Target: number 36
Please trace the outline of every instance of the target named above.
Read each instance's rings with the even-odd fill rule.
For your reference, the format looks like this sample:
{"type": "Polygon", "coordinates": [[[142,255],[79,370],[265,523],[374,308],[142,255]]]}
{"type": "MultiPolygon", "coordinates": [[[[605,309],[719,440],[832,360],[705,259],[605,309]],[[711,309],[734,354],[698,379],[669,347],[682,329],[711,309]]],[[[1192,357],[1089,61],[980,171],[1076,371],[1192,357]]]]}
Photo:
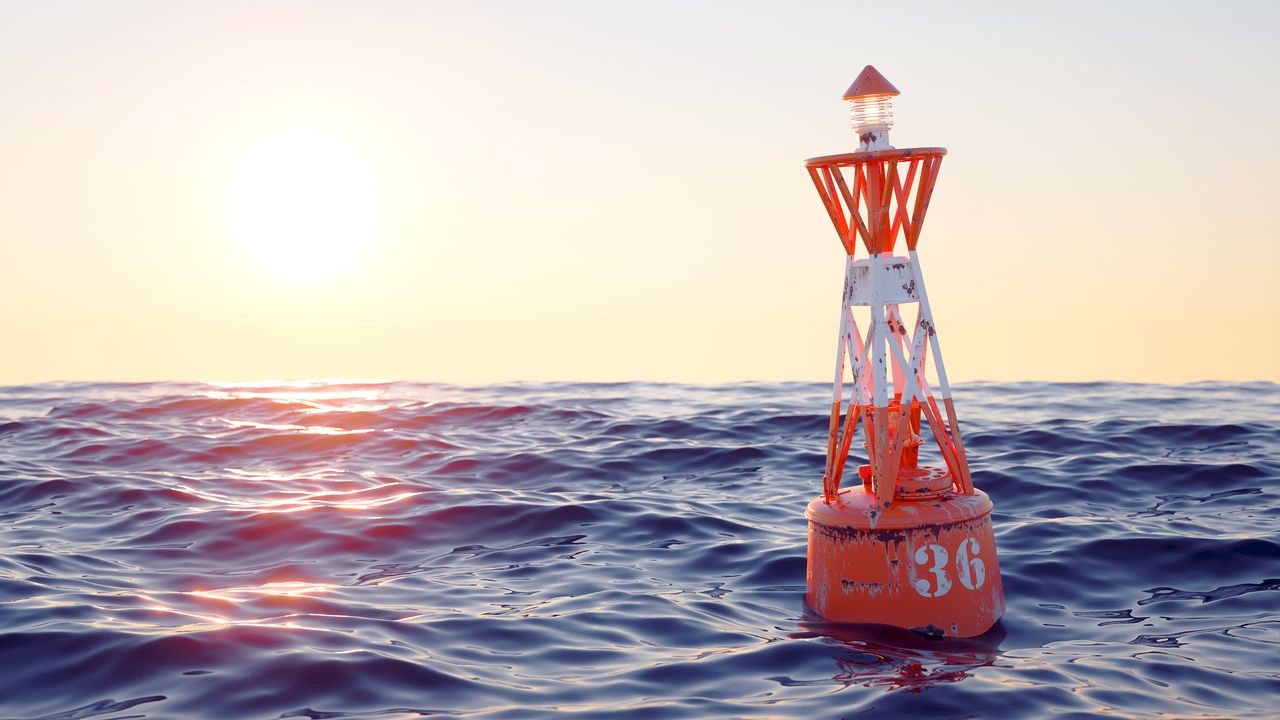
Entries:
{"type": "MultiPolygon", "coordinates": [[[[917,592],[924,597],[940,597],[947,594],[952,587],[952,582],[947,571],[949,553],[942,545],[931,544],[918,548],[914,554],[914,561],[919,565],[925,566],[933,575],[933,582],[923,578],[915,580],[913,584],[917,592]]],[[[976,538],[968,537],[961,541],[955,552],[955,570],[961,585],[967,589],[974,590],[981,588],[985,579],[985,566],[979,555],[981,548],[976,538]]]]}

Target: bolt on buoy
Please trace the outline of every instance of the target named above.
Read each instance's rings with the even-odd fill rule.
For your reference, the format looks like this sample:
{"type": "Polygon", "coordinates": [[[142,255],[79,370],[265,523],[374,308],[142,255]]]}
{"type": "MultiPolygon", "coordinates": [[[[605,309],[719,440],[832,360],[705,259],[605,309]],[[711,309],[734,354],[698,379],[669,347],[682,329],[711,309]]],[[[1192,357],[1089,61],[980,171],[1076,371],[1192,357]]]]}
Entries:
{"type": "Polygon", "coordinates": [[[844,94],[859,141],[858,152],[812,158],[804,162],[844,248],[846,259],[822,494],[808,504],[807,600],[814,611],[829,621],[886,624],[959,638],[983,634],[1002,617],[1005,607],[987,495],[974,487],[916,248],[945,148],[895,148],[888,143],[892,120],[891,100],[900,92],[869,64],[844,94]],[[842,488],[852,444],[860,422],[868,463],[857,468],[858,483],[842,488]],[[922,420],[935,440],[942,466],[919,466],[922,420]],[[933,362],[941,408],[926,375],[930,356],[933,362]],[[903,309],[916,305],[915,323],[910,327],[903,321],[903,309]],[[847,401],[842,393],[847,373],[851,375],[847,401]],[[894,255],[900,237],[907,255],[894,255]],[[855,258],[860,245],[867,256],[855,258]]]}

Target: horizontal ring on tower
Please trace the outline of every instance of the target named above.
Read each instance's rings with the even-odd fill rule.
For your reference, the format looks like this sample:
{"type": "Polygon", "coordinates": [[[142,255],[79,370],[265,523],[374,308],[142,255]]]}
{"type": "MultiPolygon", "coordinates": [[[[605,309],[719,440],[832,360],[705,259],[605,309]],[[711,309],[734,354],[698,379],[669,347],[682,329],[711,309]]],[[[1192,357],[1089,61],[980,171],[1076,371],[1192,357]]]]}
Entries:
{"type": "Polygon", "coordinates": [[[891,256],[877,256],[870,258],[863,258],[846,264],[845,305],[865,306],[914,303],[919,302],[918,289],[910,258],[891,256]]]}
{"type": "Polygon", "coordinates": [[[924,147],[920,148],[908,148],[848,153],[815,157],[807,159],[805,163],[805,167],[838,166],[844,166],[876,160],[897,160],[930,157],[939,157],[947,155],[947,149],[940,147],[924,147]]]}

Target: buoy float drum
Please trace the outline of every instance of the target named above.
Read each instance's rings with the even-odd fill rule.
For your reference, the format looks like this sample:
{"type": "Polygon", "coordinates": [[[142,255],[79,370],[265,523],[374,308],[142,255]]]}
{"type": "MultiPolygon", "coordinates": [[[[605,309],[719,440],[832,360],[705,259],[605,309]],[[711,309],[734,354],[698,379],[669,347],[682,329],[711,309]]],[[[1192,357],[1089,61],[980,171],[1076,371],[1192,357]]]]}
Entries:
{"type": "Polygon", "coordinates": [[[970,637],[984,633],[998,621],[1005,609],[987,494],[974,489],[916,248],[945,148],[894,149],[887,141],[892,122],[889,99],[899,92],[871,66],[866,67],[845,94],[860,141],[858,152],[813,158],[805,163],[847,255],[840,315],[823,493],[808,504],[807,600],[814,611],[829,621],[890,624],[935,635],[970,637]],[[858,468],[858,484],[841,487],[859,423],[868,462],[858,468]],[[940,466],[919,466],[922,424],[927,427],[937,446],[940,466]],[[909,307],[916,306],[915,322],[909,328],[902,318],[909,307]],[[937,383],[937,396],[928,378],[930,357],[937,383]],[[847,366],[851,379],[847,401],[842,397],[847,366]],[[906,255],[894,254],[899,238],[906,246],[906,255]],[[854,258],[860,245],[868,256],[854,258]]]}
{"type": "Polygon", "coordinates": [[[856,487],[841,491],[837,502],[827,503],[824,497],[815,498],[807,507],[808,531],[807,599],[811,607],[825,619],[836,622],[882,623],[952,637],[974,637],[990,629],[1005,611],[991,520],[992,503],[986,494],[977,490],[969,495],[953,492],[951,474],[944,468],[923,467],[903,470],[893,501],[886,506],[879,505],[870,484],[870,474],[856,487]]]}

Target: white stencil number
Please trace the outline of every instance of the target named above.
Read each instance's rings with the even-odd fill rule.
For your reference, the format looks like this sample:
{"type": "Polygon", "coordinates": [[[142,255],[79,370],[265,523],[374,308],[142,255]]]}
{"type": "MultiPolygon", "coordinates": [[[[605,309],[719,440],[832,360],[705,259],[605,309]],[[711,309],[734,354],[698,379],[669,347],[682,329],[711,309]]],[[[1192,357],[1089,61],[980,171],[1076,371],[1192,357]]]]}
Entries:
{"type": "MultiPolygon", "coordinates": [[[[916,564],[927,567],[933,575],[933,582],[922,578],[914,581],[914,586],[918,593],[924,597],[940,597],[946,595],[953,585],[946,570],[950,554],[943,546],[932,544],[917,549],[913,556],[916,564]]],[[[967,537],[961,541],[955,552],[955,568],[960,584],[968,590],[976,590],[982,587],[985,581],[985,565],[980,556],[981,548],[977,538],[967,537]]]]}
{"type": "Polygon", "coordinates": [[[974,590],[978,589],[983,585],[985,578],[985,567],[982,559],[978,556],[980,552],[980,546],[976,538],[970,537],[961,542],[956,552],[956,568],[960,583],[967,589],[974,590]]]}
{"type": "Polygon", "coordinates": [[[946,566],[949,556],[947,550],[939,545],[928,545],[917,550],[914,557],[916,563],[922,565],[928,565],[931,553],[933,562],[929,570],[935,575],[934,589],[930,592],[930,582],[925,579],[920,579],[914,582],[915,590],[925,597],[940,597],[946,594],[951,588],[952,584],[946,573],[946,566]]]}

